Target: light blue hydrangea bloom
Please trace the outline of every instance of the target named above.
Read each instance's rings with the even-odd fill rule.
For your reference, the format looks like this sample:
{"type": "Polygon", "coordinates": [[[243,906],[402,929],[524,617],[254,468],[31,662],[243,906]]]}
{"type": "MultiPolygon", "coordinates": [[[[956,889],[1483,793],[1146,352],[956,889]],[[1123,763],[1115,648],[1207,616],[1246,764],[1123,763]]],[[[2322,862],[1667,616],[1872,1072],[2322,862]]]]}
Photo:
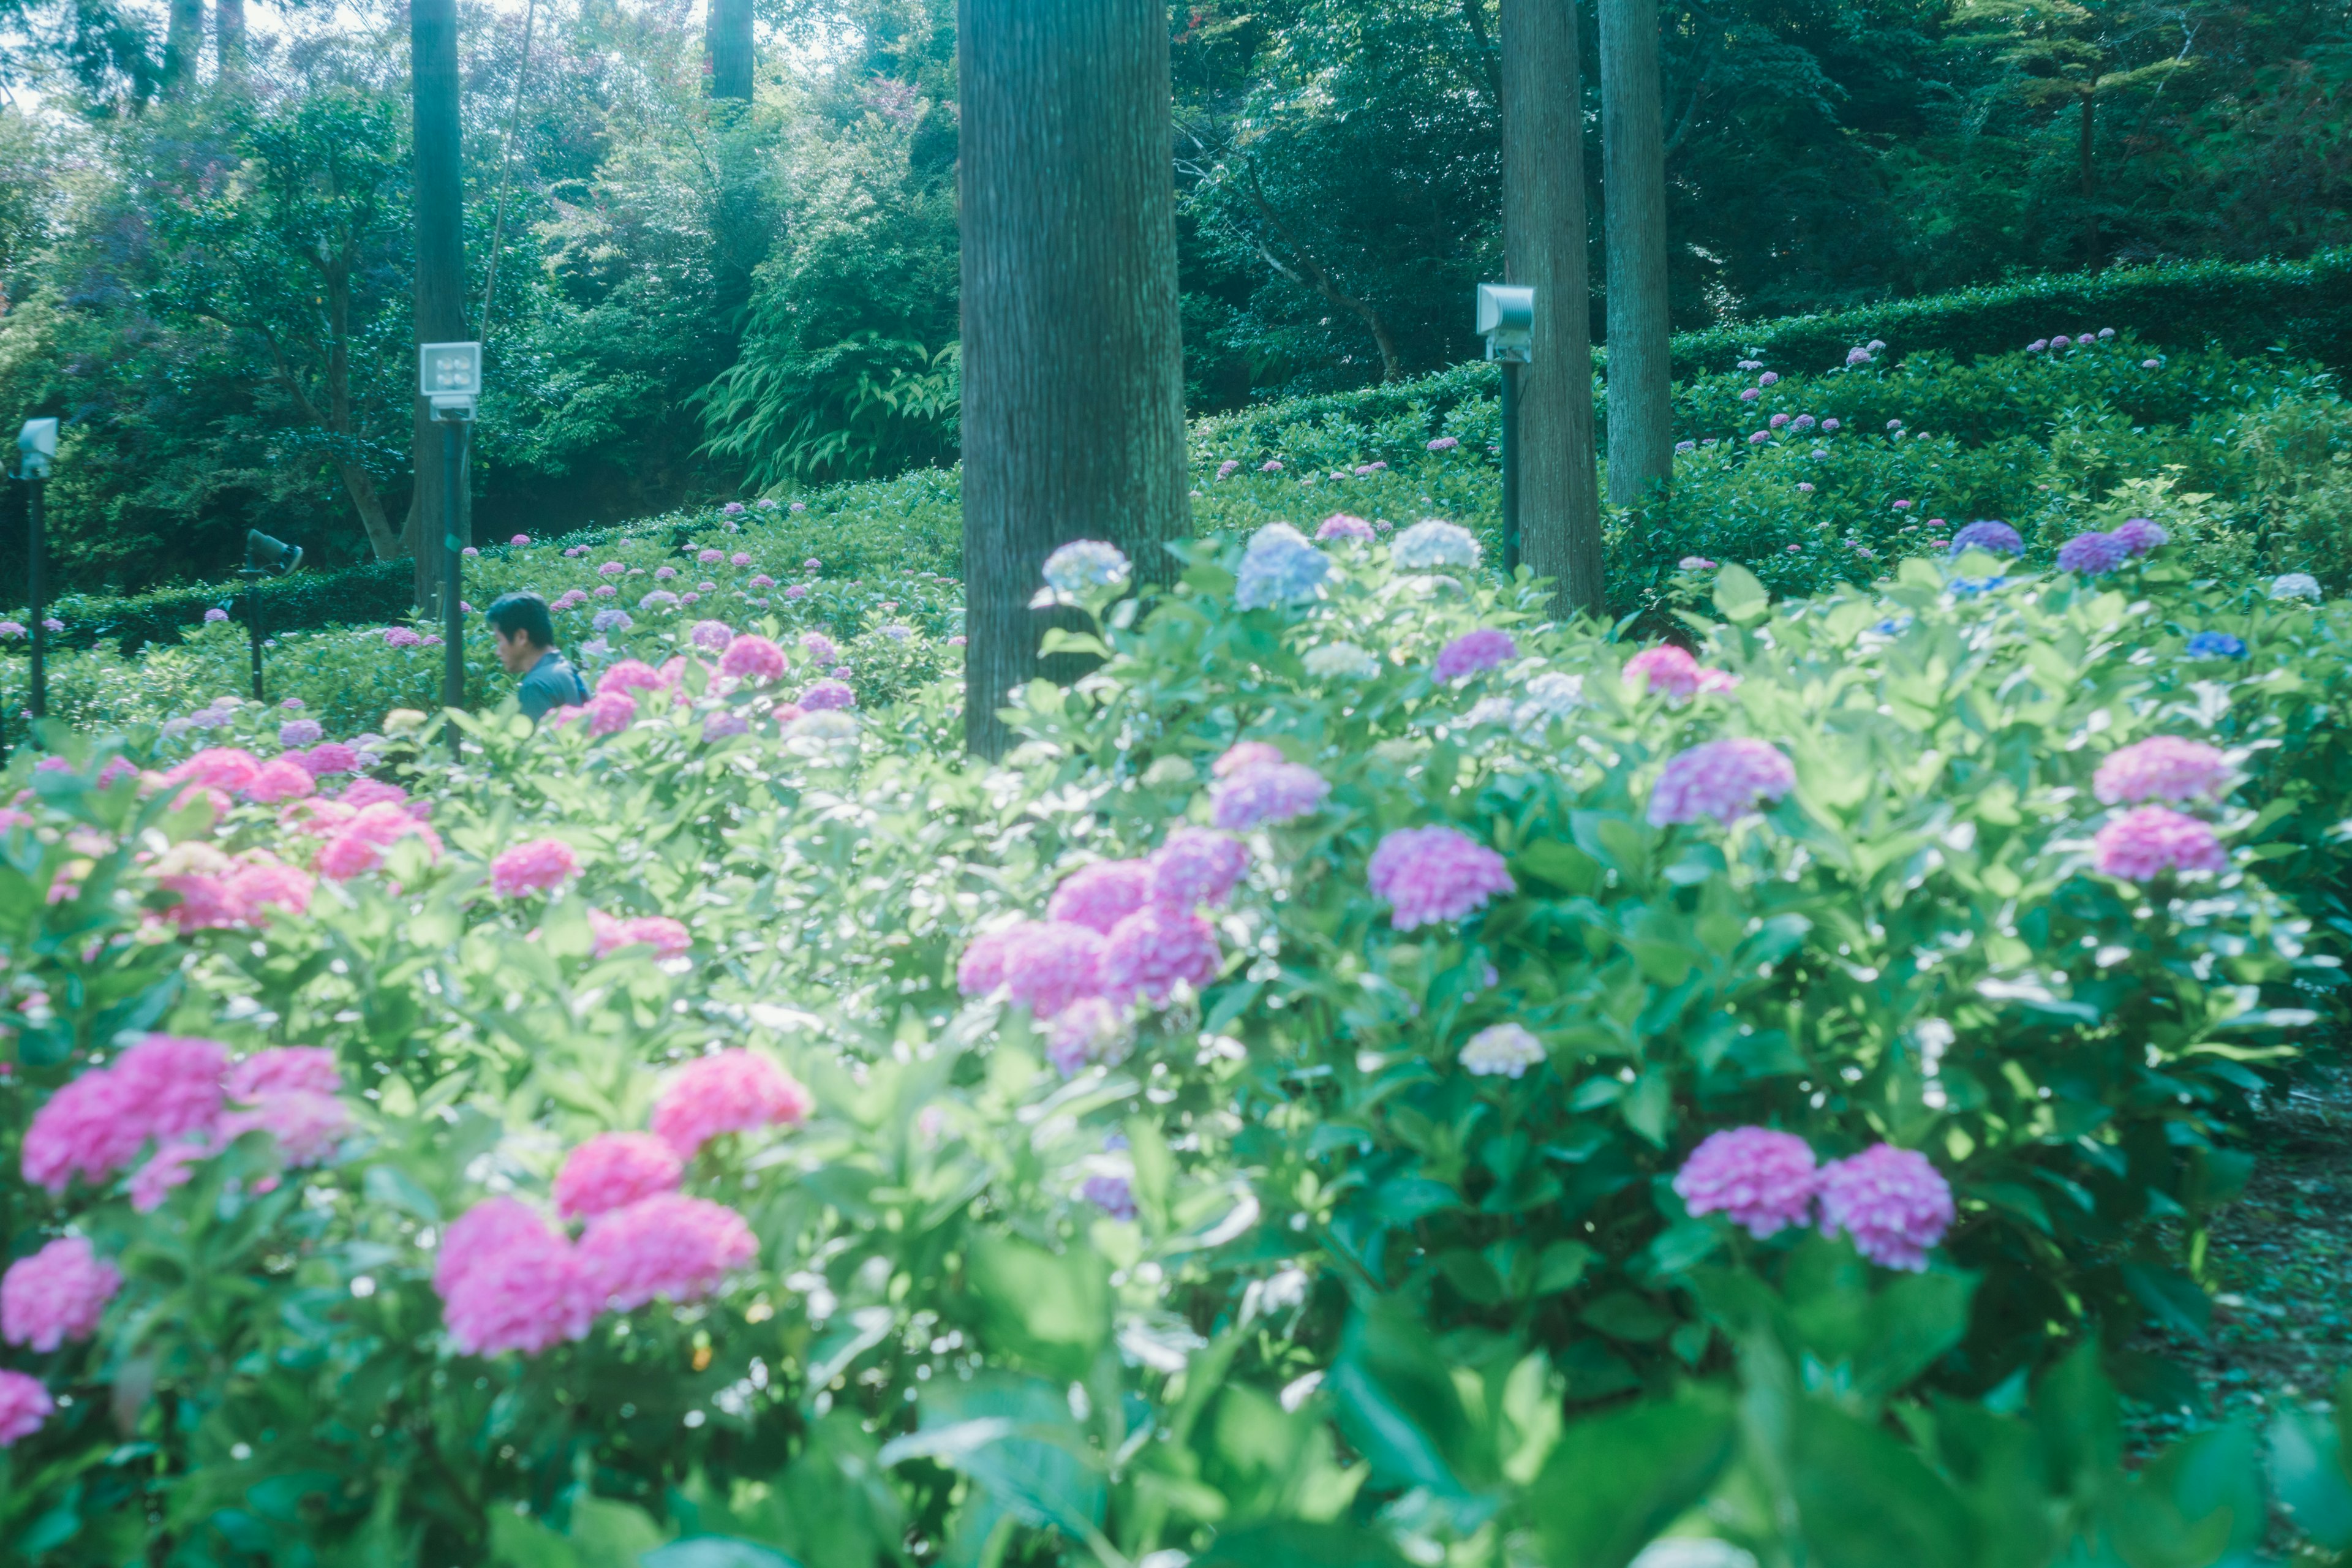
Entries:
{"type": "Polygon", "coordinates": [[[2314,576],[2302,573],[2290,573],[2277,576],[2270,587],[2270,597],[2275,600],[2297,599],[2316,602],[2323,597],[2321,586],[2314,576]]]}
{"type": "Polygon", "coordinates": [[[1048,586],[1058,593],[1076,596],[1092,588],[1122,588],[1130,578],[1130,561],[1116,547],[1105,542],[1082,540],[1063,546],[1052,552],[1043,565],[1043,578],[1048,586]]]}
{"type": "Polygon", "coordinates": [[[1302,534],[1287,524],[1276,523],[1261,528],[1253,537],[1238,574],[1235,604],[1247,610],[1311,598],[1330,570],[1330,561],[1302,534]]]}
{"type": "Polygon", "coordinates": [[[1443,567],[1475,567],[1481,552],[1477,541],[1467,529],[1433,518],[1417,523],[1397,534],[1391,549],[1394,564],[1409,570],[1426,570],[1443,567]]]}

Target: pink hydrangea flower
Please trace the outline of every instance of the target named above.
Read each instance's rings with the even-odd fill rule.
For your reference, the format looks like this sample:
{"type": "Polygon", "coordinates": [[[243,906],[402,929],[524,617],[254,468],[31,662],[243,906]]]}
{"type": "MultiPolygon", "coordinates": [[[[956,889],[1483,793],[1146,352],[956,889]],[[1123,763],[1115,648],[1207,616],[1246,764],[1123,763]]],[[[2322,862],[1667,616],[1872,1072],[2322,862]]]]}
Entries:
{"type": "Polygon", "coordinates": [[[120,1271],[110,1262],[97,1258],[86,1237],[68,1237],[50,1241],[39,1252],[14,1262],[0,1279],[0,1340],[43,1353],[54,1352],[63,1342],[90,1338],[122,1282],[120,1271]]]}
{"type": "Polygon", "coordinates": [[[38,1430],[56,1407],[43,1383],[25,1373],[0,1369],[0,1449],[7,1448],[38,1430]]]}
{"type": "Polygon", "coordinates": [[[594,956],[600,959],[624,948],[642,944],[654,948],[656,957],[665,960],[684,956],[691,948],[691,934],[681,921],[664,916],[642,916],[617,918],[592,909],[589,915],[594,940],[594,956]]]}
{"type": "Polygon", "coordinates": [[[642,660],[625,658],[614,664],[600,675],[596,687],[596,694],[628,693],[637,689],[656,690],[663,689],[664,683],[660,672],[642,660]]]}
{"type": "Polygon", "coordinates": [[[302,1167],[321,1163],[334,1153],[350,1130],[352,1121],[349,1108],[332,1094],[293,1090],[261,1094],[252,1106],[226,1114],[218,1126],[216,1146],[225,1147],[247,1131],[259,1131],[271,1136],[288,1167],[302,1167]]]}
{"type": "Polygon", "coordinates": [[[736,1048],[697,1058],[681,1068],[657,1100],[651,1127],[683,1159],[691,1159],[705,1142],[717,1136],[773,1125],[795,1126],[805,1120],[814,1105],[808,1091],[772,1060],[747,1049],[736,1048]]]}
{"type": "Polygon", "coordinates": [[[1700,689],[1704,669],[1689,652],[1675,644],[1661,644],[1643,649],[1632,657],[1623,667],[1622,675],[1627,681],[1642,680],[1649,693],[1663,694],[1675,700],[1687,700],[1700,689]]]}
{"type": "Polygon", "coordinates": [[[313,746],[299,760],[313,779],[352,773],[360,766],[359,753],[352,747],[342,742],[328,741],[313,746]]]}
{"type": "Polygon", "coordinates": [[[1443,683],[1497,667],[1518,655],[1515,641],[1505,632],[1493,628],[1480,627],[1453,639],[1441,650],[1434,668],[1435,679],[1443,683]]]}
{"type": "Polygon", "coordinates": [[[838,710],[856,707],[856,694],[849,686],[837,679],[822,679],[809,684],[800,694],[797,700],[800,706],[805,710],[838,710]]]}
{"type": "Polygon", "coordinates": [[[757,592],[764,592],[772,588],[776,585],[773,578],[764,574],[756,574],[749,581],[749,587],[757,592]]]}
{"type": "Polygon", "coordinates": [[[1269,742],[1255,741],[1235,742],[1212,764],[1213,776],[1223,779],[1246,768],[1266,763],[1280,763],[1286,760],[1278,747],[1269,742]]]}
{"type": "Polygon", "coordinates": [[[192,784],[236,794],[248,788],[262,767],[250,752],[236,747],[205,748],[163,774],[167,784],[192,784]]]}
{"type": "Polygon", "coordinates": [[[501,897],[517,897],[551,890],[579,872],[577,856],[570,845],[555,838],[539,838],[500,853],[490,864],[493,890],[501,897]]]}
{"type": "Polygon", "coordinates": [[[2158,801],[2216,801],[2228,787],[2231,769],[2224,753],[2214,746],[2178,737],[2158,736],[2118,749],[2101,763],[2095,776],[2094,793],[2100,801],[2110,805],[2158,801]]]}
{"type": "Polygon", "coordinates": [[[2227,869],[2230,858],[2211,827],[2199,820],[2161,806],[2141,805],[2111,820],[2099,830],[2094,839],[2094,863],[2099,873],[2146,883],[2168,869],[2184,872],[2219,872],[2227,869]]]}
{"type": "Polygon", "coordinates": [[[983,933],[968,945],[956,968],[959,992],[966,995],[985,995],[1004,983],[1006,952],[1017,926],[983,933]]]}
{"type": "Polygon", "coordinates": [[[1318,542],[1343,539],[1369,542],[1375,537],[1370,523],[1362,519],[1343,513],[1334,513],[1321,521],[1314,537],[1318,542]]]}
{"type": "Polygon", "coordinates": [[[752,634],[736,635],[727,646],[717,667],[721,676],[751,682],[764,682],[778,679],[787,673],[789,666],[785,654],[772,640],[752,634]]]}
{"type": "Polygon", "coordinates": [[[223,1090],[229,1100],[246,1103],[274,1093],[302,1092],[330,1095],[339,1092],[343,1083],[334,1052],[322,1047],[270,1047],[234,1063],[226,1071],[223,1090]]]}
{"type": "Polygon", "coordinates": [[[821,633],[807,633],[802,638],[802,647],[814,664],[829,667],[838,662],[839,656],[838,648],[832,639],[821,633]]]}
{"type": "Polygon", "coordinates": [[[262,766],[241,792],[247,799],[263,804],[273,805],[315,794],[316,784],[310,773],[296,759],[281,756],[262,766]]]}
{"type": "Polygon", "coordinates": [[[1846,1233],[1863,1256],[1885,1267],[1916,1272],[1927,1268],[1926,1250],[1938,1244],[1957,1216],[1949,1184],[1921,1153],[1883,1143],[1822,1169],[1817,1185],[1824,1233],[1846,1233]]]}
{"type": "Polygon", "coordinates": [[[162,1139],[200,1131],[212,1124],[220,1113],[228,1051],[220,1042],[204,1038],[150,1034],[124,1053],[106,1070],[123,1085],[131,1110],[131,1116],[147,1135],[162,1139]]]}
{"type": "Polygon", "coordinates": [[[1648,812],[1649,822],[1660,826],[1710,818],[1727,825],[1757,811],[1762,804],[1780,800],[1795,784],[1794,766],[1783,753],[1765,742],[1743,737],[1710,742],[1687,749],[1668,761],[1654,792],[1648,812]]]}
{"type": "Polygon", "coordinates": [[[1107,935],[1122,919],[1143,907],[1151,893],[1152,868],[1146,860],[1125,859],[1086,866],[1064,879],[1048,900],[1047,914],[1050,921],[1069,921],[1107,935]]]}
{"type": "Polygon", "coordinates": [[[1217,827],[1243,832],[1261,825],[1290,821],[1318,809],[1331,790],[1328,782],[1313,769],[1299,763],[1262,763],[1238,770],[1212,787],[1212,818],[1217,827]]]}
{"type": "Polygon", "coordinates": [[[604,736],[625,731],[635,720],[637,709],[635,700],[624,691],[601,692],[581,706],[580,711],[591,736],[604,736]]]}
{"type": "Polygon", "coordinates": [[[146,1142],[207,1131],[220,1114],[226,1049],[215,1041],[151,1035],[109,1067],[89,1069],[57,1091],[35,1115],[23,1141],[20,1167],[26,1181],[61,1194],[76,1174],[95,1184],[129,1166],[146,1142]]]}
{"type": "Polygon", "coordinates": [[[1452,826],[1436,826],[1391,831],[1378,844],[1368,864],[1368,881],[1373,895],[1392,905],[1391,924],[1397,931],[1410,931],[1426,924],[1457,921],[1475,912],[1495,896],[1517,890],[1502,856],[1452,826]]]}
{"type": "Polygon", "coordinates": [[[1100,994],[1099,969],[1106,940],[1102,933],[1071,921],[1048,921],[1025,922],[1006,932],[1001,945],[1002,982],[1010,999],[1041,1019],[1052,1017],[1082,997],[1100,994]]]}
{"type": "Polygon", "coordinates": [[[740,568],[750,565],[753,558],[747,552],[738,552],[729,556],[729,563],[732,567],[740,568]]]}
{"type": "Polygon", "coordinates": [[[579,1258],[591,1291],[600,1306],[626,1312],[660,1298],[681,1303],[700,1300],[716,1289],[728,1275],[751,1265],[758,1257],[758,1245],[743,1217],[731,1208],[703,1199],[666,1192],[598,1215],[590,1222],[578,1247],[579,1258]]]}
{"type": "Polygon", "coordinates": [[[553,1184],[552,1194],[559,1215],[569,1219],[597,1215],[677,1188],[683,1177],[683,1162],[667,1142],[649,1132],[620,1131],[600,1134],[575,1147],[567,1156],[553,1184]]]}
{"type": "Polygon", "coordinates": [[[493,1355],[514,1350],[533,1355],[560,1342],[584,1338],[595,1314],[596,1299],[576,1251],[566,1238],[551,1231],[539,1215],[515,1199],[499,1197],[479,1204],[450,1226],[443,1240],[435,1284],[444,1301],[444,1321],[452,1344],[462,1354],[493,1355]]]}
{"type": "Polygon", "coordinates": [[[437,834],[399,805],[379,801],[362,808],[340,828],[320,854],[315,868],[331,880],[342,881],[380,867],[390,846],[404,837],[416,837],[425,845],[429,857],[437,859],[442,850],[437,834]]]}
{"type": "Polygon", "coordinates": [[[1201,915],[1149,903],[1118,921],[1110,931],[1099,959],[1098,974],[1103,993],[1115,1005],[1126,1005],[1138,998],[1157,1004],[1165,1002],[1178,981],[1199,990],[1216,977],[1223,957],[1213,925],[1201,915]]]}
{"type": "Polygon", "coordinates": [[[734,638],[733,629],[725,623],[715,620],[703,620],[696,623],[690,633],[690,641],[697,647],[712,653],[723,653],[734,638]]]}
{"type": "Polygon", "coordinates": [[[1209,829],[1187,826],[1171,829],[1160,849],[1150,857],[1150,899],[1162,907],[1188,911],[1202,904],[1223,905],[1248,868],[1248,851],[1241,840],[1209,829]]]}
{"type": "Polygon", "coordinates": [[[1760,1239],[1808,1222],[1818,1180],[1815,1155],[1802,1137],[1754,1126],[1714,1132],[1698,1145],[1674,1179],[1673,1187],[1694,1216],[1720,1211],[1760,1239]]]}
{"type": "Polygon", "coordinates": [[[698,551],[696,560],[702,564],[711,564],[719,563],[724,559],[724,552],[711,547],[705,547],[698,551]]]}
{"type": "Polygon", "coordinates": [[[621,563],[614,561],[609,561],[600,564],[596,570],[602,575],[608,577],[616,577],[625,574],[627,568],[621,563]]]}
{"type": "Polygon", "coordinates": [[[167,1200],[169,1194],[193,1178],[193,1166],[215,1152],[208,1142],[179,1141],[164,1144],[134,1172],[128,1190],[133,1210],[142,1214],[152,1213],[167,1200]]]}
{"type": "Polygon", "coordinates": [[[1090,1061],[1112,1058],[1125,1035],[1124,1020],[1120,1011],[1102,997],[1083,997],[1050,1020],[1046,1049],[1047,1060],[1067,1079],[1090,1061]]]}
{"type": "Polygon", "coordinates": [[[359,779],[344,788],[339,798],[341,804],[355,810],[380,804],[398,804],[407,801],[407,793],[403,786],[373,779],[359,779]]]}

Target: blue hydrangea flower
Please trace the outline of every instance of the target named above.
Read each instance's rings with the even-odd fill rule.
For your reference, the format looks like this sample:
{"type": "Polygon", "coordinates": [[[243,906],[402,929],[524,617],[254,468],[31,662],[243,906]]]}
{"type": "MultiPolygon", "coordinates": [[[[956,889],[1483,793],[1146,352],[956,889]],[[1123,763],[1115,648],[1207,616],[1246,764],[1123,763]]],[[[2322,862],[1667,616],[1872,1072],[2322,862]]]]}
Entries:
{"type": "Polygon", "coordinates": [[[2215,631],[2202,631],[2190,636],[2186,641],[2185,653],[2192,658],[2242,658],[2247,656],[2247,646],[2242,638],[2231,634],[2215,631]]]}
{"type": "Polygon", "coordinates": [[[2019,532],[2006,522],[1996,520],[1980,520],[1968,524],[1958,531],[1951,539],[1950,552],[1955,558],[1970,549],[2021,556],[2025,548],[2019,532]]]}
{"type": "Polygon", "coordinates": [[[2088,575],[2102,574],[2113,571],[2131,558],[2132,551],[2126,543],[2105,532],[2091,531],[2076,535],[2062,545],[2057,553],[2056,563],[2062,571],[2088,575]]]}
{"type": "Polygon", "coordinates": [[[1950,584],[1951,591],[1957,597],[1969,598],[1996,590],[2004,585],[2008,580],[2004,574],[1981,578],[1960,577],[1953,579],[1950,584]]]}
{"type": "Polygon", "coordinates": [[[1239,571],[1235,599],[1238,607],[1251,609],[1310,599],[1330,571],[1330,561],[1296,529],[1281,522],[1265,526],[1254,535],[1239,571]]]}
{"type": "Polygon", "coordinates": [[[1481,550],[1474,535],[1465,528],[1431,518],[1399,532],[1391,545],[1391,558],[1397,566],[1415,572],[1443,567],[1475,567],[1481,550]]]}
{"type": "Polygon", "coordinates": [[[2318,602],[2323,596],[2321,586],[2314,576],[2302,573],[2288,573],[2276,577],[2270,587],[2269,595],[2273,600],[2299,599],[2318,602]]]}
{"type": "Polygon", "coordinates": [[[1047,557],[1041,574],[1051,590],[1076,597],[1090,588],[1120,588],[1129,581],[1132,570],[1129,559],[1115,546],[1104,542],[1082,540],[1060,547],[1047,557]]]}

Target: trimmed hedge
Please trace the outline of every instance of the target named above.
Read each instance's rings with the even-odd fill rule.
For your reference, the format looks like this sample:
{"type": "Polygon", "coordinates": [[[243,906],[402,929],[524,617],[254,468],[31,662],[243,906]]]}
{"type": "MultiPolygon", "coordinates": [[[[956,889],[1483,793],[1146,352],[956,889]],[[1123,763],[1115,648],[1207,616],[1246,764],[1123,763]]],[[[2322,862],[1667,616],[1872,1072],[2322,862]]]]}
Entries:
{"type": "MultiPolygon", "coordinates": [[[[263,580],[255,588],[261,604],[265,629],[271,633],[406,617],[413,603],[414,568],[409,561],[398,560],[263,580]]],[[[233,613],[245,584],[232,578],[225,583],[185,584],[135,595],[66,595],[49,604],[48,613],[66,627],[52,639],[63,647],[89,647],[104,639],[119,639],[126,654],[154,642],[175,644],[185,628],[203,624],[206,610],[220,608],[233,613]]]]}

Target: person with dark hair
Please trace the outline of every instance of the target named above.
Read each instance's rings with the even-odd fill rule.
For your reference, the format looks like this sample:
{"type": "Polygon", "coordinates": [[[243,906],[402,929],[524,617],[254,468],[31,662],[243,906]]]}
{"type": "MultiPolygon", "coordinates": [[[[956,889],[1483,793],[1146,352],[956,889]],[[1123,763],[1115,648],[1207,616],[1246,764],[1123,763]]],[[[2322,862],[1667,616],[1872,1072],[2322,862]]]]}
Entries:
{"type": "Polygon", "coordinates": [[[536,723],[552,708],[583,704],[589,694],[584,682],[568,660],[553,647],[553,631],[548,604],[536,593],[519,592],[503,595],[490,605],[487,613],[500,664],[509,673],[520,677],[518,697],[522,712],[536,723]]]}

